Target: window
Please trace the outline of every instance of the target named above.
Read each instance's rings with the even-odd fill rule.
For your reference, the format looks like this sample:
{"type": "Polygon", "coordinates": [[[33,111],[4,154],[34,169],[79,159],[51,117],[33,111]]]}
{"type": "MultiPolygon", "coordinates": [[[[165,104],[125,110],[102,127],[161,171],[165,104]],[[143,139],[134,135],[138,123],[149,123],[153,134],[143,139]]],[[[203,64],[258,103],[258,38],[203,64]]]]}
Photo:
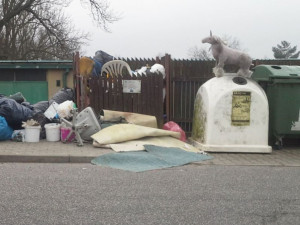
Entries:
{"type": "Polygon", "coordinates": [[[0,69],[0,81],[46,81],[46,69],[0,69]]]}

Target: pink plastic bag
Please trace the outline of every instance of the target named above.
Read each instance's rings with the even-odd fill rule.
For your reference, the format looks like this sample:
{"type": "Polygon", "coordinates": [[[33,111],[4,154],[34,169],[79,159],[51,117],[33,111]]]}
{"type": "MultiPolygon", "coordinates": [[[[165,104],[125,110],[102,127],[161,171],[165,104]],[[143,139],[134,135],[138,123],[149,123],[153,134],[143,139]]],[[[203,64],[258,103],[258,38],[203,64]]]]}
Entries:
{"type": "Polygon", "coordinates": [[[163,125],[163,129],[166,130],[174,131],[175,132],[179,132],[181,134],[180,139],[181,141],[186,142],[186,135],[185,133],[180,126],[176,123],[172,121],[170,121],[168,122],[163,125]]]}

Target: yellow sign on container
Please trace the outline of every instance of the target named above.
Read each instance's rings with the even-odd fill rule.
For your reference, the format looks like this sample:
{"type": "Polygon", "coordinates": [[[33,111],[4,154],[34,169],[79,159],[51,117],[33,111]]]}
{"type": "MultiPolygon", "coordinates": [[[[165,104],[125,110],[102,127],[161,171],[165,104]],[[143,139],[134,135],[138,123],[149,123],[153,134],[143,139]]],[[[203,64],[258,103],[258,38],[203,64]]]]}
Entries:
{"type": "Polygon", "coordinates": [[[233,92],[232,101],[232,106],[231,125],[234,126],[249,126],[250,124],[250,117],[251,97],[251,92],[239,91],[235,91],[233,92]]]}

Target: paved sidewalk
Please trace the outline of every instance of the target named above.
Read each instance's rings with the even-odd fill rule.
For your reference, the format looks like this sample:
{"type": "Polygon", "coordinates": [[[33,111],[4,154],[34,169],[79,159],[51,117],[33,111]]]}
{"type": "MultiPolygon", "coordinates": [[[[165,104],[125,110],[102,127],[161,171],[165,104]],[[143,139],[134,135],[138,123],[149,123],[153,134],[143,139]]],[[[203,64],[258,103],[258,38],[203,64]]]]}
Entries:
{"type": "MultiPolygon", "coordinates": [[[[89,163],[94,158],[104,154],[114,152],[110,149],[98,148],[93,147],[91,143],[85,143],[83,147],[79,147],[74,143],[69,143],[65,144],[61,142],[47,142],[46,140],[42,140],[37,143],[27,143],[7,141],[0,142],[0,162],[29,162],[52,163],[89,163]]],[[[300,147],[294,148],[289,147],[281,150],[275,150],[270,154],[261,154],[253,153],[249,154],[245,153],[208,153],[214,157],[212,160],[193,163],[195,165],[227,165],[234,166],[232,165],[259,166],[300,166],[300,147]]]]}
{"type": "Polygon", "coordinates": [[[18,142],[8,141],[0,142],[0,162],[30,162],[53,163],[89,163],[92,159],[106,153],[114,152],[109,149],[97,148],[93,147],[91,143],[84,143],[85,146],[79,147],[74,143],[50,142],[45,141],[47,140],[41,140],[40,142],[34,143],[22,142],[18,142]]]}
{"type": "MultiPolygon", "coordinates": [[[[209,153],[215,158],[212,160],[207,161],[201,162],[201,165],[205,164],[206,165],[221,165],[244,166],[300,166],[300,147],[298,148],[287,148],[280,150],[273,150],[272,153],[263,153],[265,154],[254,153],[209,153]]],[[[198,164],[200,163],[195,163],[198,164]]]]}

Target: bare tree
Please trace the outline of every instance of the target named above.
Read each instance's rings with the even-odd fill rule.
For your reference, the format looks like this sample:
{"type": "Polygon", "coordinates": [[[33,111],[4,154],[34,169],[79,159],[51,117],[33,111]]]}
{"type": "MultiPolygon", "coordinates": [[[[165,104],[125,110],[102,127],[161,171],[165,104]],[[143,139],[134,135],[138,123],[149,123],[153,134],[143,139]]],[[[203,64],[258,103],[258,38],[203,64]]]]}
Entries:
{"type": "MultiPolygon", "coordinates": [[[[38,20],[43,20],[43,17],[36,12],[37,6],[41,6],[45,5],[57,7],[57,6],[62,7],[67,7],[72,0],[2,0],[0,4],[1,11],[0,12],[0,33],[5,25],[13,18],[22,12],[27,11],[31,13],[36,16],[38,20]]],[[[107,24],[118,20],[119,18],[110,10],[109,5],[106,0],[80,0],[83,4],[89,6],[91,13],[93,18],[102,29],[107,29],[107,24]]]]}
{"type": "MultiPolygon", "coordinates": [[[[67,7],[72,0],[2,0],[0,4],[0,54],[2,58],[13,59],[55,58],[70,58],[72,52],[79,49],[86,39],[88,35],[77,32],[72,28],[71,23],[61,12],[63,7],[67,7]]],[[[107,24],[116,21],[118,18],[114,16],[109,9],[109,5],[103,0],[80,0],[89,6],[93,17],[96,21],[99,27],[105,30],[108,29],[107,24]]]]}
{"type": "Polygon", "coordinates": [[[212,59],[212,56],[208,49],[204,47],[192,46],[194,47],[191,47],[188,51],[188,55],[191,59],[196,60],[208,60],[212,59]]]}
{"type": "Polygon", "coordinates": [[[99,27],[105,29],[103,30],[109,31],[108,27],[107,25],[116,21],[120,19],[119,18],[114,12],[110,10],[110,6],[106,0],[81,0],[81,2],[85,5],[87,5],[90,10],[92,18],[94,19],[99,27]]]}
{"type": "Polygon", "coordinates": [[[242,50],[241,47],[240,41],[236,38],[229,35],[225,35],[227,34],[223,35],[222,39],[227,46],[234,49],[241,50],[242,50]]]}

